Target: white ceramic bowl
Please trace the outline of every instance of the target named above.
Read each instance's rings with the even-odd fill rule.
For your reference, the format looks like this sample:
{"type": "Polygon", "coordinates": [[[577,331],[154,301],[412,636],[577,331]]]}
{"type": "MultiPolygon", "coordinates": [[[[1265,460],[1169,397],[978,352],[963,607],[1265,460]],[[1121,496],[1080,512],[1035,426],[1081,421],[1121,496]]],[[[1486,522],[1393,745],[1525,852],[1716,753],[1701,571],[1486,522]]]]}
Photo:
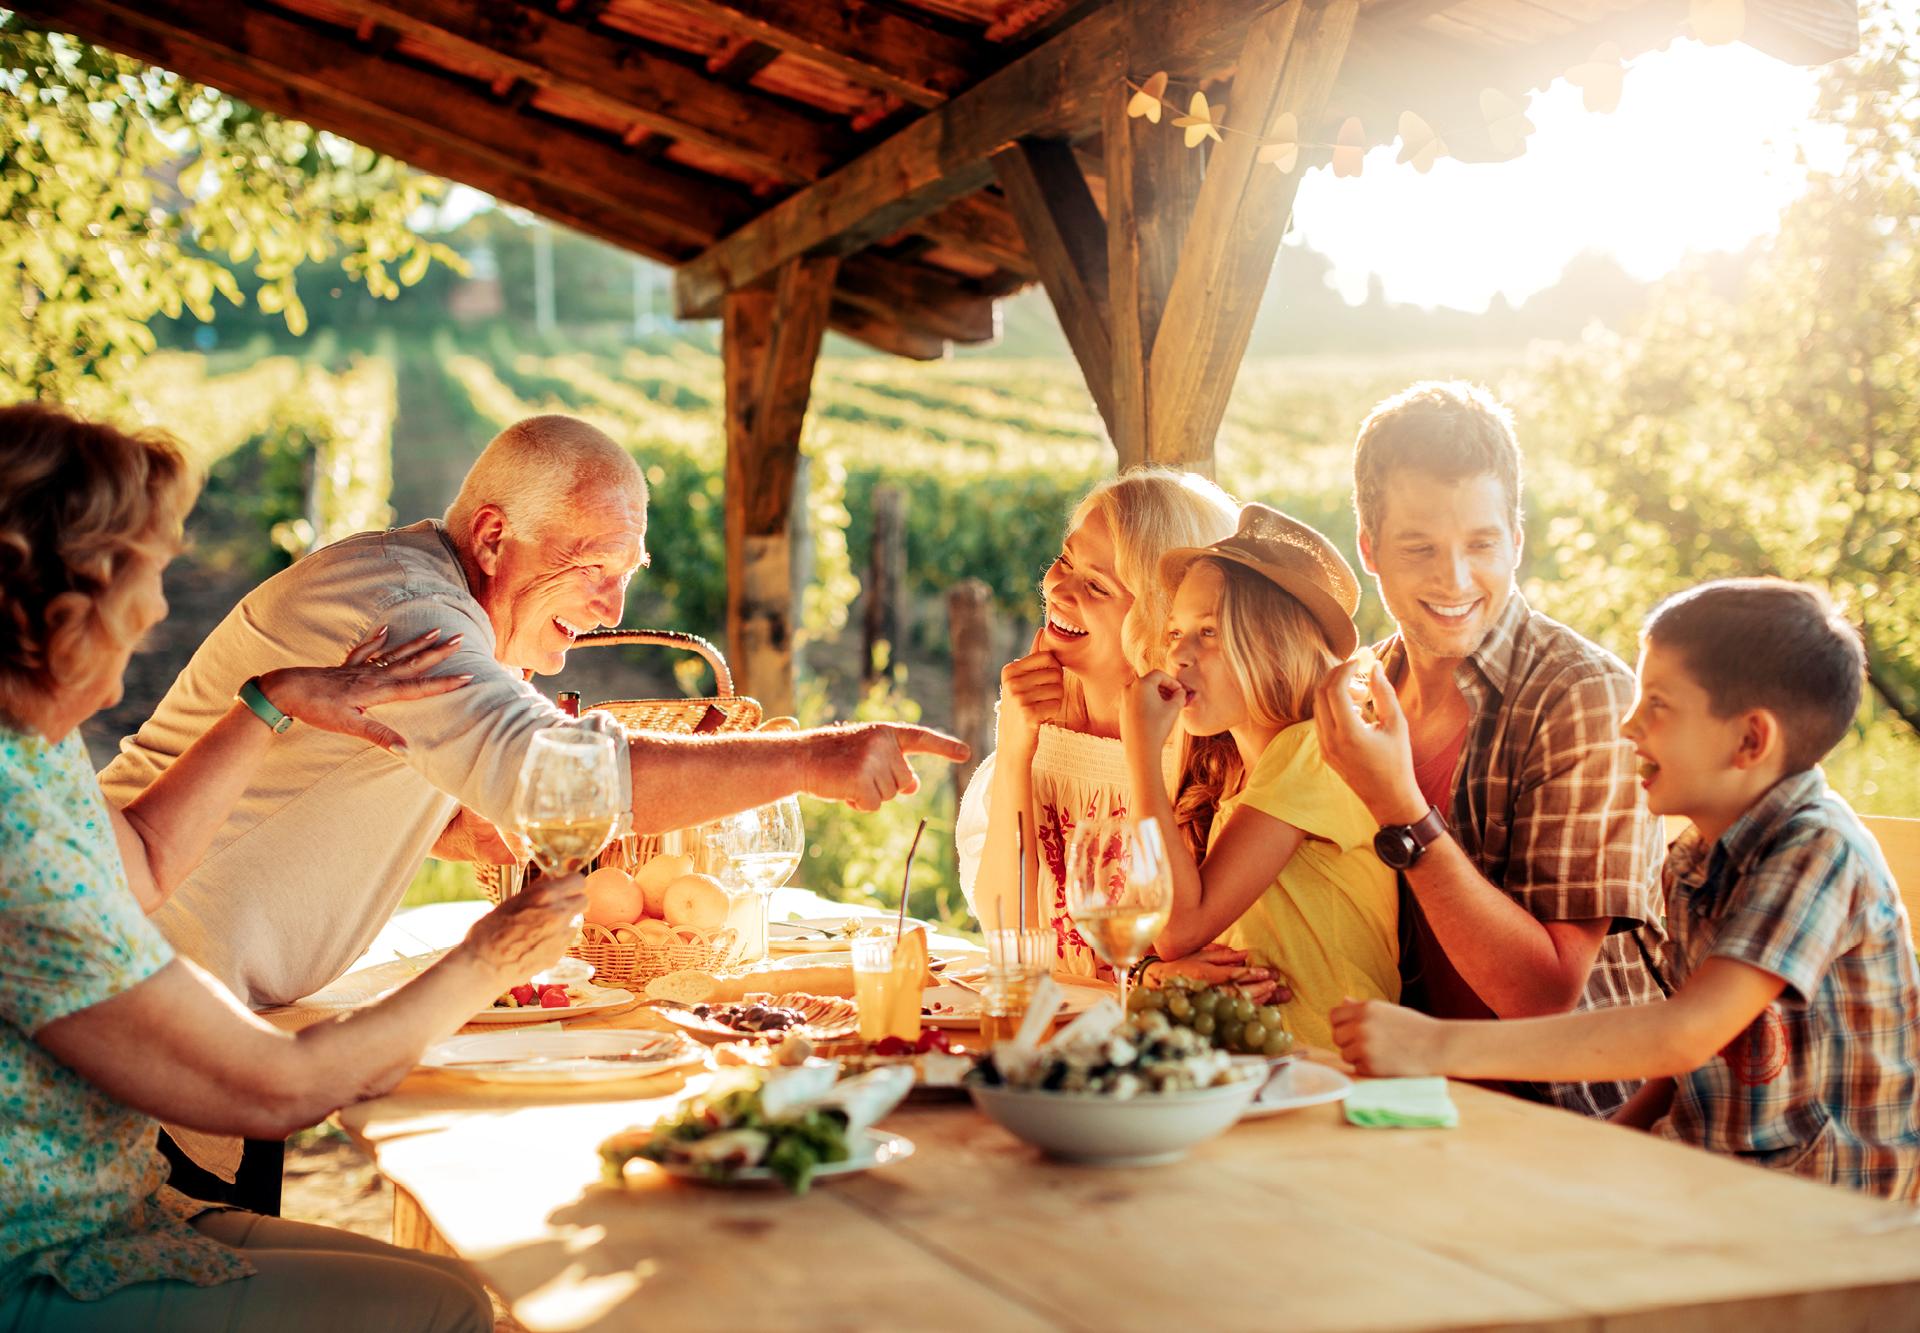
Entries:
{"type": "Polygon", "coordinates": [[[1234,1082],[1193,1091],[1140,1094],[1126,1100],[1093,1093],[1071,1093],[990,1086],[970,1086],[973,1102],[983,1113],[1017,1137],[1062,1160],[1087,1165],[1134,1166],[1176,1161],[1193,1146],[1222,1133],[1237,1121],[1261,1088],[1262,1078],[1244,1076],[1234,1082]]]}

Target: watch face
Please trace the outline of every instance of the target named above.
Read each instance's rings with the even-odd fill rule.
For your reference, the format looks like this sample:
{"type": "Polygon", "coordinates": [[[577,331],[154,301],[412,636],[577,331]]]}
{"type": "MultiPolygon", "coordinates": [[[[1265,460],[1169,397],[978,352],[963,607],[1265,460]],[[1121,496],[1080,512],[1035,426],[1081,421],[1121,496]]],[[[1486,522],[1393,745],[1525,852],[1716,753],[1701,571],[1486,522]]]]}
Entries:
{"type": "Polygon", "coordinates": [[[1398,870],[1406,869],[1412,864],[1421,848],[1408,829],[1401,825],[1382,829],[1374,837],[1374,847],[1381,861],[1389,867],[1398,870]]]}

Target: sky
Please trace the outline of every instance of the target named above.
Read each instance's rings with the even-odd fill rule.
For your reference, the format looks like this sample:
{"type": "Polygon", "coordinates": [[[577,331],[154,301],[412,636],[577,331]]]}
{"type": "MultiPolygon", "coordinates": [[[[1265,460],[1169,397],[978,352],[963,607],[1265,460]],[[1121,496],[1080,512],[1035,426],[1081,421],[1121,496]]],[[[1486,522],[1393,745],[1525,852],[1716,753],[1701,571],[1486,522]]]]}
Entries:
{"type": "MultiPolygon", "coordinates": [[[[1498,292],[1515,305],[1554,282],[1568,262],[1584,252],[1611,253],[1634,277],[1651,280],[1671,271],[1688,252],[1736,250],[1777,229],[1780,212],[1804,187],[1803,150],[1819,161],[1835,142],[1809,121],[1818,71],[1788,65],[1741,44],[1713,47],[1684,39],[1630,62],[1619,108],[1606,114],[1586,112],[1579,90],[1561,79],[1534,97],[1527,113],[1537,128],[1521,158],[1496,165],[1442,160],[1425,176],[1394,162],[1398,143],[1373,150],[1359,178],[1336,178],[1325,167],[1310,172],[1296,197],[1294,243],[1305,243],[1333,260],[1332,281],[1349,301],[1361,302],[1376,271],[1391,302],[1482,311],[1498,292]]],[[[438,212],[449,225],[486,205],[487,197],[457,186],[438,212]]]]}
{"type": "Polygon", "coordinates": [[[1340,179],[1320,168],[1303,182],[1294,206],[1297,238],[1334,261],[1333,282],[1351,302],[1364,299],[1370,272],[1379,272],[1389,301],[1481,311],[1498,292],[1514,303],[1553,283],[1568,261],[1585,251],[1611,253],[1638,279],[1658,278],[1690,251],[1734,250],[1777,229],[1780,210],[1803,190],[1802,147],[1818,162],[1834,141],[1809,121],[1818,71],[1791,66],[1739,44],[1715,47],[1684,40],[1630,62],[1618,110],[1604,114],[1585,111],[1580,91],[1561,79],[1534,97],[1528,113],[1537,128],[1521,158],[1497,165],[1440,160],[1426,176],[1394,161],[1399,143],[1370,152],[1361,177],[1340,179]]]}

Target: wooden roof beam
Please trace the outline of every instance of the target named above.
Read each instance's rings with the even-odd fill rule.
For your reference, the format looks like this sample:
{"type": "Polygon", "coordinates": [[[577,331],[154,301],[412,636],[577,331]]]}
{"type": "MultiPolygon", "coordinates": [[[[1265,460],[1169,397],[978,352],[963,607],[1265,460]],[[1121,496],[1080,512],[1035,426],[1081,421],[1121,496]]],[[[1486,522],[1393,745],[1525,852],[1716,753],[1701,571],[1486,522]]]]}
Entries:
{"type": "Polygon", "coordinates": [[[946,247],[980,258],[1028,279],[1037,275],[1033,258],[1028,252],[1015,220],[1004,202],[977,192],[915,222],[912,231],[946,247]]]}
{"type": "Polygon", "coordinates": [[[831,4],[812,0],[670,0],[676,7],[766,45],[825,66],[850,79],[923,107],[937,106],[970,79],[982,61],[983,48],[865,0],[838,0],[831,4]]]}
{"type": "Polygon", "coordinates": [[[455,178],[468,179],[467,159],[486,169],[527,175],[606,205],[645,212],[656,229],[696,244],[726,232],[753,209],[751,201],[692,176],[649,163],[613,143],[581,133],[564,133],[494,101],[487,93],[446,77],[371,62],[345,33],[340,40],[278,16],[215,0],[74,0],[64,3],[33,0],[49,24],[118,46],[105,30],[142,32],[163,55],[156,63],[192,78],[208,58],[248,71],[262,105],[273,106],[275,83],[319,99],[322,106],[351,108],[357,124],[382,119],[407,132],[409,140],[433,139],[452,153],[435,154],[455,178]]]}
{"type": "Polygon", "coordinates": [[[840,268],[836,297],[841,302],[911,326],[951,341],[966,344],[990,343],[999,336],[998,313],[992,296],[969,289],[962,279],[946,279],[931,269],[869,252],[851,258],[840,268]]]}
{"type": "Polygon", "coordinates": [[[232,59],[200,50],[72,0],[63,0],[55,16],[52,4],[38,21],[222,90],[258,108],[317,126],[431,173],[464,181],[504,202],[524,208],[609,243],[671,264],[696,251],[699,243],[654,223],[650,216],[631,207],[611,207],[528,173],[496,167],[468,156],[406,125],[304,89],[232,59]]]}
{"type": "Polygon", "coordinates": [[[756,281],[787,260],[805,253],[851,254],[976,190],[992,179],[991,154],[1017,139],[1028,137],[1074,138],[1097,124],[1107,87],[1127,74],[1123,53],[1129,49],[1154,53],[1154,65],[1184,79],[1214,74],[1233,61],[1249,20],[1293,0],[1179,0],[1163,4],[1103,6],[823,179],[762,214],[679,270],[676,276],[676,307],[683,317],[713,317],[725,291],[756,281]]]}
{"type": "Polygon", "coordinates": [[[699,145],[782,181],[798,184],[816,179],[844,160],[854,147],[852,138],[775,97],[751,89],[717,86],[703,69],[648,50],[630,37],[593,32],[578,21],[557,18],[525,3],[472,4],[469,0],[334,0],[346,10],[445,47],[449,52],[492,66],[678,140],[699,145]]]}
{"type": "Polygon", "coordinates": [[[829,325],[834,331],[881,352],[917,360],[928,361],[943,359],[951,349],[948,341],[936,334],[909,327],[864,308],[836,298],[831,307],[829,325]]]}

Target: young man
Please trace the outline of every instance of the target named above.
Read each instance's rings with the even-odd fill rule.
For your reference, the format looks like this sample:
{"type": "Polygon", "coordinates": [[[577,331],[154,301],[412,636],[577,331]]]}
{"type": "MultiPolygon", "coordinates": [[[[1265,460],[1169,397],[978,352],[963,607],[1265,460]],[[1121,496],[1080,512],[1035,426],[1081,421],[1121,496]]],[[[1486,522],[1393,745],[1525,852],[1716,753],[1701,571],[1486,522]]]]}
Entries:
{"type": "Polygon", "coordinates": [[[1920,980],[1909,920],[1879,849],[1844,802],[1828,790],[1816,763],[1846,731],[1858,707],[1865,662],[1858,638],[1820,591],[1780,581],[1752,579],[1707,584],[1668,600],[1648,620],[1641,648],[1638,695],[1621,728],[1635,746],[1652,810],[1689,818],[1693,827],[1672,845],[1664,867],[1676,993],[1662,1004],[1513,1023],[1439,1023],[1378,1002],[1342,1006],[1333,1017],[1342,1051],[1365,1072],[1566,1079],[1651,1078],[1618,1119],[1692,1145],[1894,1199],[1920,1201],[1920,980]]]}
{"type": "MultiPolygon", "coordinates": [[[[1509,413],[1484,390],[1462,383],[1422,383],[1379,405],[1361,427],[1354,457],[1360,553],[1398,627],[1370,675],[1371,718],[1350,693],[1354,663],[1332,672],[1318,694],[1315,717],[1324,752],[1382,826],[1375,848],[1404,881],[1402,964],[1405,1002],[1439,1017],[1502,1019],[1648,1002],[1664,994],[1649,964],[1658,943],[1641,937],[1659,918],[1653,883],[1660,839],[1635,782],[1633,755],[1616,728],[1632,694],[1632,675],[1614,655],[1530,609],[1514,585],[1522,544],[1520,459],[1509,413]]],[[[1590,1115],[1608,1115],[1627,1100],[1632,1083],[1604,1079],[1510,1089],[1590,1115]]]]}

